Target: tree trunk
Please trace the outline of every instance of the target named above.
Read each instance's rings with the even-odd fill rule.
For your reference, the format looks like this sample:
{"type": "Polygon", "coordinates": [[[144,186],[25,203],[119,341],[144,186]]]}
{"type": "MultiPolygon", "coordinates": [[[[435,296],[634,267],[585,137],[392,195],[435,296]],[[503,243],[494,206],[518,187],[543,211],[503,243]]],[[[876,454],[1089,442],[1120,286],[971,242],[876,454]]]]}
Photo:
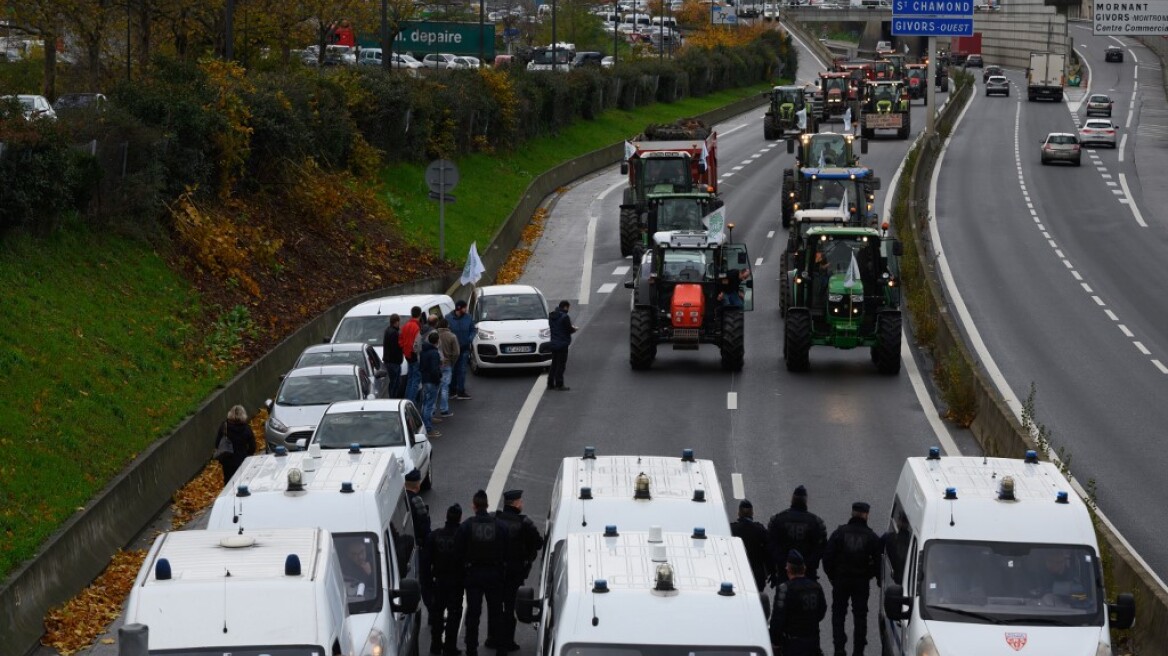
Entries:
{"type": "Polygon", "coordinates": [[[151,49],[152,45],[151,40],[152,36],[151,29],[151,13],[150,0],[138,0],[139,18],[138,22],[139,32],[138,57],[140,71],[148,70],[151,54],[151,49]]]}
{"type": "Polygon", "coordinates": [[[57,52],[56,47],[57,36],[51,32],[45,32],[43,36],[44,57],[43,84],[42,94],[51,102],[56,99],[55,90],[55,72],[57,52]]]}
{"type": "Polygon", "coordinates": [[[87,71],[88,81],[90,88],[95,89],[100,88],[101,78],[101,48],[103,35],[99,34],[95,35],[91,33],[87,39],[85,45],[87,60],[87,71]]]}

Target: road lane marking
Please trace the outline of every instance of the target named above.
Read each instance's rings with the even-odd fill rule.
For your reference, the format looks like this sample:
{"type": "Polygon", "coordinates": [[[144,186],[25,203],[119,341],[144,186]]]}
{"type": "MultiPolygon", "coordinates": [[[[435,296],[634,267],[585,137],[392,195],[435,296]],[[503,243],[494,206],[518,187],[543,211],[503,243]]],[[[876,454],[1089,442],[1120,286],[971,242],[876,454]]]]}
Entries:
{"type": "Polygon", "coordinates": [[[774,237],[776,231],[772,230],[767,232],[766,238],[770,239],[774,237]]]}
{"type": "Polygon", "coordinates": [[[1161,361],[1157,359],[1153,359],[1152,362],[1162,373],[1168,375],[1168,369],[1161,361]]]}
{"type": "Polygon", "coordinates": [[[735,392],[727,392],[727,410],[734,410],[738,409],[738,394],[735,392]]]}
{"type": "Polygon", "coordinates": [[[1072,275],[1076,280],[1080,281],[1082,280],[1082,276],[1075,270],[1071,270],[1072,275]]]}
{"type": "Polygon", "coordinates": [[[1129,201],[1128,206],[1131,210],[1138,224],[1145,228],[1149,226],[1144,220],[1141,213],[1130,192],[1125,173],[1119,173],[1119,180],[1122,189],[1122,193],[1129,201]]]}
{"type": "Polygon", "coordinates": [[[1086,282],[1082,282],[1081,285],[1084,290],[1088,293],[1093,293],[1093,290],[1086,282]]]}
{"type": "Polygon", "coordinates": [[[741,500],[746,498],[743,477],[741,473],[735,472],[731,474],[732,488],[732,492],[733,498],[741,500]]]}
{"type": "Polygon", "coordinates": [[[501,496],[519,450],[524,440],[538,404],[546,388],[547,374],[541,373],[535,382],[517,416],[515,422],[493,470],[486,489],[488,499],[497,499],[501,496]]]}
{"type": "Polygon", "coordinates": [[[1127,328],[1125,324],[1119,324],[1119,328],[1123,333],[1126,337],[1130,338],[1135,337],[1131,330],[1127,328]]]}
{"type": "Polygon", "coordinates": [[[762,265],[763,261],[763,257],[758,257],[755,262],[755,266],[758,266],[762,265]]]}
{"type": "Polygon", "coordinates": [[[1096,304],[1102,307],[1106,305],[1105,303],[1099,296],[1095,295],[1096,296],[1092,296],[1092,298],[1096,304]]]}
{"type": "Polygon", "coordinates": [[[1123,163],[1124,159],[1124,152],[1127,141],[1128,135],[1125,133],[1121,138],[1118,155],[1118,161],[1123,163]]]}
{"type": "Polygon", "coordinates": [[[610,283],[603,283],[597,290],[597,294],[607,294],[612,292],[616,287],[616,283],[610,283]]]}
{"type": "Polygon", "coordinates": [[[1105,310],[1105,314],[1113,321],[1118,321],[1118,317],[1117,316],[1112,310],[1108,309],[1109,310],[1105,310]]]}
{"type": "Polygon", "coordinates": [[[1134,341],[1133,344],[1143,355],[1151,355],[1150,351],[1139,341],[1134,341]]]}
{"type": "Polygon", "coordinates": [[[614,269],[612,275],[617,276],[622,276],[627,275],[631,267],[629,266],[625,265],[623,266],[619,266],[614,269]]]}

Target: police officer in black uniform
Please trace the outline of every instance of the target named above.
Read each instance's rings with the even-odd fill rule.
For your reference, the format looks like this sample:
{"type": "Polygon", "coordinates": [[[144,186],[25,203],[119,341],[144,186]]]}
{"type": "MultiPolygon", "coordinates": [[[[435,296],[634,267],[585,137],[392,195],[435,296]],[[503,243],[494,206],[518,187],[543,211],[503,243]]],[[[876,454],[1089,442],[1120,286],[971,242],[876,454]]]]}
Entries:
{"type": "Polygon", "coordinates": [[[456,547],[456,538],[462,516],[461,506],[456,503],[448,508],[444,526],[430,532],[421,552],[421,566],[423,587],[431,601],[429,605],[429,619],[432,638],[430,654],[446,656],[458,656],[457,639],[462,610],[464,566],[456,547]]]}
{"type": "Polygon", "coordinates": [[[823,590],[817,582],[805,577],[806,567],[804,557],[796,550],[790,550],[786,560],[786,581],[781,582],[776,588],[774,605],[770,620],[770,633],[776,656],[821,656],[819,625],[826,614],[827,606],[823,590]]]}
{"type": "Polygon", "coordinates": [[[420,496],[420,486],[422,478],[420,471],[415,468],[405,475],[405,488],[416,539],[416,543],[420,545],[424,544],[431,530],[431,522],[427,506],[420,496]]]}
{"type": "Polygon", "coordinates": [[[772,570],[770,556],[768,552],[767,531],[763,525],[753,519],[753,506],[750,500],[744,499],[740,501],[737,520],[730,524],[732,536],[740,538],[743,542],[746,552],[758,589],[762,591],[772,570]]]}
{"type": "Polygon", "coordinates": [[[846,641],[845,624],[848,605],[850,600],[853,614],[853,656],[863,656],[866,645],[867,616],[869,592],[869,581],[878,574],[881,549],[880,538],[867,524],[870,506],[867,502],[853,502],[851,519],[834,531],[828,541],[824,557],[825,572],[832,584],[833,595],[832,608],[832,622],[835,656],[846,656],[846,641]]]}
{"type": "MultiPolygon", "coordinates": [[[[503,494],[504,507],[496,512],[496,517],[507,524],[510,537],[510,541],[504,586],[502,614],[503,624],[499,634],[502,644],[498,649],[508,651],[518,651],[519,647],[514,638],[517,621],[515,615],[515,601],[518,588],[526,581],[533,563],[543,546],[544,540],[534,522],[523,513],[522,490],[514,489],[503,494]]],[[[487,647],[495,646],[488,637],[487,647]]]]}
{"type": "MultiPolygon", "coordinates": [[[[486,601],[488,620],[488,632],[502,633],[502,603],[506,563],[509,551],[509,535],[507,525],[488,512],[489,502],[485,491],[479,489],[472,498],[475,515],[462,523],[456,537],[456,545],[465,569],[464,575],[467,609],[465,628],[465,643],[467,656],[476,656],[478,651],[479,626],[484,597],[486,601]]],[[[488,639],[495,645],[505,644],[498,635],[488,635],[488,639]]],[[[506,651],[496,648],[498,656],[502,656],[506,651]]]]}
{"type": "Polygon", "coordinates": [[[818,568],[827,536],[826,527],[822,519],[808,510],[806,488],[801,484],[793,492],[790,508],[772,516],[768,524],[768,543],[775,566],[785,562],[787,555],[792,549],[799,551],[804,558],[807,578],[818,580],[818,568]]]}

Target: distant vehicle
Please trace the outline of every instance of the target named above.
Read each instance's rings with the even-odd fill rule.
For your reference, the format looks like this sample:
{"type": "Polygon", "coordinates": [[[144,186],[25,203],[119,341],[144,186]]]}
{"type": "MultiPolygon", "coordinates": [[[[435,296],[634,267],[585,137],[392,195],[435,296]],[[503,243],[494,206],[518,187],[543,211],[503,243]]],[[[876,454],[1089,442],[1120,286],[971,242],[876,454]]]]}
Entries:
{"type": "Polygon", "coordinates": [[[1113,46],[1108,46],[1105,52],[1105,62],[1115,62],[1122,63],[1124,60],[1124,52],[1122,48],[1118,46],[1112,45],[1113,46]]]}
{"type": "Polygon", "coordinates": [[[308,440],[329,405],[337,401],[370,399],[374,398],[372,382],[362,368],[355,365],[329,365],[294,369],[285,376],[275,399],[269,399],[266,404],[270,417],[264,425],[266,443],[271,450],[280,445],[293,450],[298,440],[308,440]]]}
{"type": "Polygon", "coordinates": [[[455,59],[455,55],[450,53],[429,53],[423,58],[422,63],[425,68],[438,69],[445,69],[449,67],[450,62],[455,59]]]}
{"type": "Polygon", "coordinates": [[[550,348],[549,310],[543,294],[534,287],[526,285],[490,285],[476,288],[470,302],[469,312],[474,319],[477,330],[473,340],[471,359],[471,370],[476,373],[487,368],[520,368],[543,367],[550,364],[552,356],[550,348]]]}
{"type": "Polygon", "coordinates": [[[467,55],[468,56],[455,56],[447,65],[447,69],[477,69],[481,67],[481,62],[475,57],[467,55]]]}
{"type": "Polygon", "coordinates": [[[1087,116],[1098,115],[1109,117],[1112,115],[1113,101],[1107,94],[1092,94],[1087,100],[1085,112],[1087,116]]]}
{"type": "Polygon", "coordinates": [[[105,111],[108,102],[107,97],[100,93],[70,93],[61,95],[54,104],[53,108],[58,115],[101,113],[105,111]]]}
{"type": "Polygon", "coordinates": [[[599,52],[591,51],[577,52],[572,62],[572,67],[575,68],[590,66],[598,67],[602,66],[603,54],[599,52]]]}
{"type": "MultiPolygon", "coordinates": [[[[391,67],[395,69],[400,69],[416,77],[418,69],[422,68],[422,63],[407,54],[392,52],[391,67]]],[[[381,48],[366,48],[361,50],[357,65],[379,67],[383,65],[383,52],[381,48]]]]}
{"type": "Polygon", "coordinates": [[[9,95],[0,97],[0,101],[10,101],[14,99],[18,102],[21,108],[20,110],[24,118],[29,121],[38,120],[56,120],[57,116],[52,106],[44,96],[38,95],[9,95]]]}
{"type": "Polygon", "coordinates": [[[1062,102],[1064,94],[1063,89],[1066,79],[1066,54],[1059,52],[1030,52],[1030,64],[1027,70],[1027,82],[1028,100],[1033,101],[1039,98],[1049,98],[1057,102],[1062,102]]]}
{"type": "Polygon", "coordinates": [[[1042,141],[1041,152],[1041,164],[1045,165],[1053,161],[1069,162],[1076,166],[1081,166],[1081,147],[1077,135],[1068,133],[1051,133],[1042,141]]]}
{"type": "Polygon", "coordinates": [[[984,64],[983,60],[982,55],[978,54],[971,54],[967,56],[965,63],[966,68],[982,68],[984,64]]]}
{"type": "Polygon", "coordinates": [[[613,68],[615,64],[615,58],[611,56],[604,56],[601,62],[601,66],[604,68],[613,68]]]}
{"type": "Polygon", "coordinates": [[[1116,140],[1117,126],[1112,123],[1109,119],[1088,119],[1078,131],[1080,144],[1084,146],[1091,144],[1108,146],[1112,148],[1116,148],[1116,140]]]}
{"type": "Polygon", "coordinates": [[[1002,68],[998,66],[986,66],[983,71],[983,83],[987,81],[990,77],[995,76],[1001,76],[1005,74],[1002,68]]]}
{"type": "Polygon", "coordinates": [[[357,64],[357,55],[356,48],[351,46],[339,45],[327,45],[326,48],[323,63],[324,66],[352,66],[357,64]]]}
{"type": "Polygon", "coordinates": [[[985,96],[1000,94],[1009,97],[1009,82],[1006,77],[999,75],[989,77],[985,84],[985,96]]]}
{"type": "Polygon", "coordinates": [[[321,450],[348,449],[355,443],[363,450],[374,449],[392,453],[404,462],[404,471],[418,469],[423,478],[421,486],[424,491],[432,488],[432,448],[420,412],[411,401],[402,399],[380,399],[376,400],[344,401],[333,403],[327,408],[310,438],[296,444],[303,450],[316,443],[321,450]]]}

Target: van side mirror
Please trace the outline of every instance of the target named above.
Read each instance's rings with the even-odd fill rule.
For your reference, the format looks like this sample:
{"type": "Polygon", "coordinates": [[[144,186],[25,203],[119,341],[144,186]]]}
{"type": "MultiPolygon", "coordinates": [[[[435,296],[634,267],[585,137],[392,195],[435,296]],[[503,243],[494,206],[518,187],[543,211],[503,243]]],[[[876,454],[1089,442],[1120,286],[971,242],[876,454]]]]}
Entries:
{"type": "Polygon", "coordinates": [[[269,415],[272,411],[274,406],[273,400],[269,398],[265,400],[264,404],[267,409],[268,409],[269,413],[269,415]]]}
{"type": "Polygon", "coordinates": [[[892,245],[892,251],[893,255],[899,257],[903,256],[903,244],[900,240],[895,240],[892,245]]]}
{"type": "Polygon", "coordinates": [[[400,587],[389,594],[397,600],[392,606],[394,611],[406,614],[412,613],[416,611],[421,600],[421,590],[419,582],[415,579],[403,579],[400,583],[400,587]]]}
{"type": "Polygon", "coordinates": [[[326,336],[322,338],[322,343],[330,343],[331,339],[329,336],[326,336]]]}
{"type": "Polygon", "coordinates": [[[535,598],[534,589],[528,586],[524,586],[519,588],[516,595],[515,607],[516,619],[521,622],[528,623],[532,623],[540,620],[541,606],[540,600],[535,598]]]}
{"type": "Polygon", "coordinates": [[[1111,628],[1118,629],[1130,629],[1134,625],[1135,617],[1135,605],[1134,596],[1130,593],[1123,593],[1118,595],[1114,604],[1108,604],[1111,628]]]}
{"type": "Polygon", "coordinates": [[[423,443],[428,441],[428,437],[424,434],[420,433],[414,433],[412,436],[413,443],[418,444],[423,443]]]}
{"type": "Polygon", "coordinates": [[[622,175],[627,175],[629,171],[629,165],[627,160],[621,163],[620,171],[622,175]]]}
{"type": "Polygon", "coordinates": [[[902,585],[890,584],[885,590],[883,602],[884,604],[885,615],[890,619],[895,620],[906,620],[911,617],[912,607],[912,598],[904,596],[902,585]]]}
{"type": "Polygon", "coordinates": [[[861,138],[860,142],[861,148],[861,154],[868,155],[868,138],[861,138]]]}
{"type": "Polygon", "coordinates": [[[763,607],[764,616],[769,622],[771,611],[771,604],[769,596],[767,592],[760,592],[760,601],[763,607]]]}
{"type": "Polygon", "coordinates": [[[630,280],[628,280],[624,282],[624,287],[627,289],[634,289],[635,285],[634,281],[630,280]]]}

